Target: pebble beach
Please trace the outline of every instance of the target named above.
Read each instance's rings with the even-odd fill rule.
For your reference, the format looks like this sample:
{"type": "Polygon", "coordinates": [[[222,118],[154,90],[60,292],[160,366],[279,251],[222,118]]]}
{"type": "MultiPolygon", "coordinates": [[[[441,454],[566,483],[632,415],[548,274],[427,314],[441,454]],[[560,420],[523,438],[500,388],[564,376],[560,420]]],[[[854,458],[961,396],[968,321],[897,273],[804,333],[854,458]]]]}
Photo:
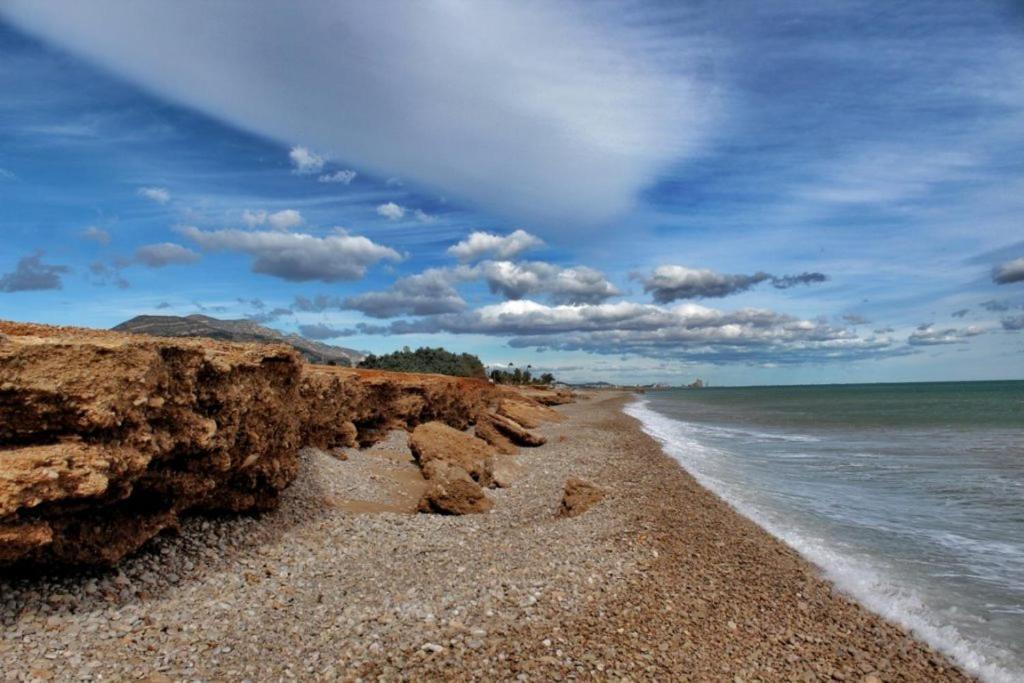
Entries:
{"type": "Polygon", "coordinates": [[[631,397],[619,392],[596,392],[558,410],[568,419],[536,430],[549,440],[543,447],[520,450],[511,487],[489,491],[495,505],[491,513],[454,517],[414,513],[422,486],[402,431],[365,450],[304,451],[300,472],[276,511],[257,516],[188,517],[177,533],[162,535],[114,569],[0,577],[0,679],[16,681],[63,680],[501,680],[898,681],[970,681],[942,655],[838,593],[809,563],[697,484],[620,410],[631,397]],[[576,476],[605,490],[605,498],[577,517],[558,516],[565,481],[576,476]]]}

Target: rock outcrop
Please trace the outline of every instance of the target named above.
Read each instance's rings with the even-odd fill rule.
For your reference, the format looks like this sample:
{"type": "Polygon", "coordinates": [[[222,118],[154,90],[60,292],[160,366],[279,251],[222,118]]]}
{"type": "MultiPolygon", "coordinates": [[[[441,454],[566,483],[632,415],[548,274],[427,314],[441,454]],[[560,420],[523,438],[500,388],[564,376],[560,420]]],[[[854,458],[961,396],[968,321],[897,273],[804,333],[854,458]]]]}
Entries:
{"type": "Polygon", "coordinates": [[[466,429],[488,410],[497,395],[494,387],[484,380],[436,375],[363,370],[308,364],[304,367],[299,392],[304,411],[302,429],[303,444],[325,449],[337,446],[350,446],[354,440],[362,447],[377,442],[393,429],[411,429],[422,423],[438,421],[460,430],[466,429]],[[339,431],[339,425],[351,424],[343,433],[339,431]]]}
{"type": "Polygon", "coordinates": [[[284,346],[241,345],[190,340],[166,340],[72,328],[0,323],[0,484],[0,562],[112,563],[176,521],[183,511],[259,511],[275,507],[279,492],[294,478],[298,467],[299,423],[294,416],[302,367],[298,354],[284,346]]]}
{"type": "Polygon", "coordinates": [[[122,333],[0,321],[0,566],[19,563],[60,564],[113,564],[163,530],[176,528],[180,516],[189,512],[258,512],[273,509],[297,472],[300,445],[325,449],[375,444],[396,427],[414,432],[413,443],[431,484],[421,508],[449,514],[486,511],[492,504],[481,487],[509,484],[513,470],[501,456],[545,441],[508,414],[533,424],[560,415],[527,397],[513,397],[483,380],[310,365],[286,345],[233,343],[191,338],[172,339],[122,333]],[[425,466],[430,460],[445,464],[429,474],[425,466]],[[475,424],[478,437],[463,432],[475,424]]]}
{"type": "Polygon", "coordinates": [[[558,516],[563,517],[573,517],[581,515],[604,498],[607,493],[601,488],[578,478],[571,478],[566,481],[558,516]]]}

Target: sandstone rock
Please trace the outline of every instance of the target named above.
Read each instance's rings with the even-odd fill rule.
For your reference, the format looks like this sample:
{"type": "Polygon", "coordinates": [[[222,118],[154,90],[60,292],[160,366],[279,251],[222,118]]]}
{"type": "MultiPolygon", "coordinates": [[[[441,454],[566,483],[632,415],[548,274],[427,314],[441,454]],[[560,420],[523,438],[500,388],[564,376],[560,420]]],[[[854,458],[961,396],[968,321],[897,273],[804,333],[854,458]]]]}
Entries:
{"type": "Polygon", "coordinates": [[[423,512],[456,515],[488,512],[494,505],[482,489],[461,467],[439,460],[435,460],[428,463],[424,472],[425,476],[429,474],[430,485],[418,505],[418,511],[423,512]]]}
{"type": "Polygon", "coordinates": [[[409,444],[412,453],[423,470],[425,478],[432,479],[434,470],[428,467],[435,460],[463,469],[475,482],[488,487],[491,483],[491,474],[486,465],[487,461],[494,453],[493,449],[484,441],[439,422],[428,422],[415,428],[410,437],[409,444]]]}
{"type": "Polygon", "coordinates": [[[510,455],[516,454],[518,450],[511,440],[502,434],[490,420],[484,419],[476,424],[474,430],[475,435],[489,444],[499,453],[510,455]]]}
{"type": "Polygon", "coordinates": [[[582,514],[605,497],[606,492],[601,488],[577,478],[571,478],[566,481],[558,517],[574,517],[582,514]]]}
{"type": "Polygon", "coordinates": [[[416,373],[398,373],[315,365],[305,365],[299,390],[301,403],[306,407],[302,428],[302,444],[324,449],[334,446],[352,446],[345,440],[353,440],[361,446],[368,446],[383,439],[390,430],[398,428],[409,430],[424,422],[439,421],[460,430],[466,429],[485,413],[497,395],[497,389],[485,380],[416,373]],[[355,430],[355,436],[350,439],[349,423],[355,430]]]}
{"type": "Polygon", "coordinates": [[[500,401],[497,413],[519,424],[528,429],[537,428],[542,422],[558,422],[564,419],[560,413],[544,405],[525,397],[517,397],[513,398],[505,398],[500,401]]]}
{"type": "Polygon", "coordinates": [[[546,443],[546,439],[542,436],[533,434],[517,422],[497,413],[489,413],[485,418],[496,430],[507,438],[515,445],[527,447],[536,447],[546,443]]]}
{"type": "MultiPolygon", "coordinates": [[[[228,512],[265,511],[277,506],[279,492],[293,480],[298,468],[298,448],[305,443],[323,448],[373,444],[395,427],[411,429],[422,422],[440,421],[461,430],[476,422],[497,399],[497,389],[484,380],[306,365],[294,351],[284,346],[219,342],[199,339],[166,339],[102,331],[0,322],[0,562],[113,564],[165,528],[175,528],[180,515],[191,511],[228,512]]],[[[460,483],[436,499],[456,499],[448,508],[490,505],[460,483]]],[[[483,461],[493,452],[485,443],[466,436],[488,449],[465,463],[474,476],[487,484],[490,477],[483,461]]]]}
{"type": "Polygon", "coordinates": [[[517,471],[512,458],[506,455],[497,455],[497,454],[488,458],[485,463],[485,467],[489,474],[490,481],[492,487],[505,488],[509,488],[516,477],[517,471]]]}
{"type": "Polygon", "coordinates": [[[97,331],[0,322],[7,341],[0,346],[0,526],[7,541],[1,562],[111,563],[136,548],[164,528],[175,526],[179,514],[189,510],[264,510],[276,506],[279,491],[291,481],[297,471],[298,423],[294,415],[301,367],[298,355],[286,347],[241,345],[193,340],[167,340],[97,331]]]}

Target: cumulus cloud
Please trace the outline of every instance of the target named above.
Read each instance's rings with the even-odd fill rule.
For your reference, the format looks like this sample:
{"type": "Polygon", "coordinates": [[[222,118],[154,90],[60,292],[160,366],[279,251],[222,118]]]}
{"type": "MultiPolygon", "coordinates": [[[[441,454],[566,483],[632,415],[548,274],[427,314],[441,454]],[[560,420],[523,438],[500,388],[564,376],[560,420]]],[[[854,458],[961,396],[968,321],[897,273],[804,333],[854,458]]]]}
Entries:
{"type": "Polygon", "coordinates": [[[852,325],[858,325],[869,324],[871,320],[869,320],[863,316],[856,314],[846,314],[841,317],[844,321],[852,325]]]}
{"type": "Polygon", "coordinates": [[[525,251],[541,247],[544,243],[541,239],[521,229],[518,229],[507,235],[503,236],[483,231],[475,231],[465,239],[448,248],[447,253],[464,262],[473,262],[486,257],[502,260],[513,259],[525,251]]]}
{"type": "Polygon", "coordinates": [[[137,194],[141,197],[160,204],[165,204],[169,202],[171,197],[170,193],[166,188],[160,187],[150,186],[137,189],[137,194]]]}
{"type": "Polygon", "coordinates": [[[357,173],[353,170],[339,170],[319,176],[318,181],[322,183],[336,183],[348,185],[357,177],[357,173]]]}
{"type": "Polygon", "coordinates": [[[600,272],[585,266],[564,268],[545,262],[484,261],[468,272],[483,279],[493,293],[498,293],[509,299],[521,299],[525,297],[547,295],[553,303],[565,304],[598,303],[622,293],[600,272]]]}
{"type": "Polygon", "coordinates": [[[249,131],[289,144],[297,139],[383,177],[398,176],[509,215],[582,224],[606,221],[631,207],[638,192],[669,165],[698,152],[707,138],[717,105],[716,87],[706,58],[712,39],[699,21],[639,21],[630,4],[569,2],[395,3],[267,2],[255,12],[247,0],[135,3],[128,0],[49,0],[8,0],[0,4],[2,16],[22,29],[57,43],[151,91],[249,131]],[[273,49],[252,36],[273,36],[273,49]]]}
{"type": "Polygon", "coordinates": [[[852,330],[760,309],[745,309],[727,312],[687,303],[671,307],[629,302],[550,306],[529,300],[514,300],[455,314],[447,314],[411,321],[396,321],[385,326],[361,325],[359,330],[368,334],[445,333],[509,336],[511,346],[541,349],[578,350],[602,354],[630,354],[657,358],[694,360],[715,363],[732,361],[793,363],[870,358],[908,352],[888,336],[861,336],[852,330]]]}
{"type": "Polygon", "coordinates": [[[1012,306],[1008,301],[1002,300],[996,300],[988,300],[980,303],[979,306],[989,312],[1004,312],[1009,310],[1012,306]]]}
{"type": "Polygon", "coordinates": [[[377,214],[390,220],[398,220],[404,217],[406,212],[405,208],[393,202],[388,202],[378,205],[376,209],[377,214]]]}
{"type": "Polygon", "coordinates": [[[242,212],[242,220],[248,227],[252,228],[267,225],[275,230],[287,231],[303,224],[304,219],[299,211],[292,209],[286,209],[281,211],[270,213],[264,210],[246,210],[242,212]]]}
{"type": "Polygon", "coordinates": [[[1007,331],[1017,331],[1024,330],[1024,315],[1019,315],[1017,316],[1012,316],[1004,317],[1001,321],[1002,328],[1007,331]]]}
{"type": "Polygon", "coordinates": [[[142,246],[135,250],[134,255],[135,262],[151,268],[159,268],[169,265],[180,265],[194,263],[201,258],[199,254],[192,250],[175,243],[167,242],[142,246]]]}
{"type": "Polygon", "coordinates": [[[349,235],[342,232],[324,237],[301,233],[270,231],[223,230],[205,231],[190,225],[179,229],[181,234],[195,242],[203,249],[237,251],[253,256],[252,271],[292,281],[319,280],[325,282],[348,281],[362,278],[369,267],[383,260],[398,262],[402,258],[395,250],[378,244],[364,237],[349,235]]]}
{"type": "Polygon", "coordinates": [[[908,337],[908,343],[913,346],[921,346],[942,345],[966,343],[967,339],[986,333],[985,329],[978,326],[969,326],[965,328],[951,328],[939,329],[930,324],[922,324],[908,337]]]}
{"type": "Polygon", "coordinates": [[[66,266],[62,265],[46,264],[42,262],[44,252],[38,251],[33,254],[19,259],[14,270],[0,276],[0,292],[12,293],[22,291],[62,289],[61,275],[71,270],[66,266]]]}
{"type": "Polygon", "coordinates": [[[422,273],[396,280],[387,290],[361,294],[344,299],[338,307],[360,311],[369,317],[378,318],[388,318],[404,315],[428,316],[462,311],[467,305],[451,285],[452,273],[443,269],[431,269],[422,273]]]}
{"type": "Polygon", "coordinates": [[[699,298],[719,298],[743,292],[763,282],[769,282],[776,288],[785,289],[798,285],[824,282],[828,278],[823,273],[807,272],[796,275],[775,276],[765,272],[758,272],[751,275],[718,273],[709,269],[697,269],[679,265],[664,265],[656,268],[650,276],[636,276],[643,284],[645,292],[652,293],[654,300],[659,303],[670,303],[677,300],[699,298]]]}
{"type": "Polygon", "coordinates": [[[121,268],[131,264],[130,259],[118,258],[114,264],[108,264],[98,260],[90,263],[88,268],[91,275],[93,283],[101,286],[112,285],[122,289],[126,289],[130,287],[130,283],[121,275],[121,268]]]}
{"type": "Polygon", "coordinates": [[[111,236],[109,232],[96,226],[90,226],[81,233],[82,238],[88,240],[96,242],[105,245],[111,243],[111,236]]]}
{"type": "Polygon", "coordinates": [[[955,318],[964,318],[970,311],[969,307],[968,308],[960,309],[956,311],[952,312],[951,316],[955,318]]]}
{"type": "Polygon", "coordinates": [[[293,166],[293,173],[300,174],[311,174],[320,172],[323,168],[325,162],[322,157],[314,153],[307,148],[302,146],[293,146],[289,153],[289,158],[293,166]]]}
{"type": "Polygon", "coordinates": [[[301,335],[309,339],[320,340],[330,339],[338,337],[349,336],[354,334],[354,330],[336,328],[323,323],[316,323],[314,324],[300,324],[298,327],[301,335]]]}
{"type": "Polygon", "coordinates": [[[1024,257],[1020,257],[1002,264],[996,267],[993,272],[993,281],[997,284],[1007,284],[1020,282],[1024,282],[1024,257]]]}

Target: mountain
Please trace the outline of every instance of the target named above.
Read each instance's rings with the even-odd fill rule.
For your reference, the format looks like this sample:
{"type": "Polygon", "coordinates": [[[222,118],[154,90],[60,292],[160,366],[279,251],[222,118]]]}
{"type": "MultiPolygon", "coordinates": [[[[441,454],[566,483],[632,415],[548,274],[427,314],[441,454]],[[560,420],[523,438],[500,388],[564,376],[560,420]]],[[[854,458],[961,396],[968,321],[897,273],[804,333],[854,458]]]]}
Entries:
{"type": "Polygon", "coordinates": [[[223,320],[203,315],[195,314],[187,316],[140,315],[115,326],[114,331],[126,332],[166,337],[202,337],[237,342],[283,343],[292,346],[310,362],[324,364],[332,362],[337,365],[355,366],[365,355],[352,349],[312,341],[295,334],[286,334],[244,319],[234,320],[223,320]]]}

